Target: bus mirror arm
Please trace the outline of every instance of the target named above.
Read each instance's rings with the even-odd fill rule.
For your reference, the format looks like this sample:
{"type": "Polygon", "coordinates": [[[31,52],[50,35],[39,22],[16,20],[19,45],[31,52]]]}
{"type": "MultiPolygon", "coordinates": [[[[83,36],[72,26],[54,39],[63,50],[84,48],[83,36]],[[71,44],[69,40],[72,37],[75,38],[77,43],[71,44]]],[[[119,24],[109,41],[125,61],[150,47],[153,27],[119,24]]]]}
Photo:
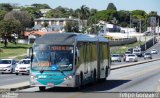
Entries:
{"type": "Polygon", "coordinates": [[[33,48],[31,46],[29,49],[29,56],[31,59],[31,63],[33,59],[33,48]]]}

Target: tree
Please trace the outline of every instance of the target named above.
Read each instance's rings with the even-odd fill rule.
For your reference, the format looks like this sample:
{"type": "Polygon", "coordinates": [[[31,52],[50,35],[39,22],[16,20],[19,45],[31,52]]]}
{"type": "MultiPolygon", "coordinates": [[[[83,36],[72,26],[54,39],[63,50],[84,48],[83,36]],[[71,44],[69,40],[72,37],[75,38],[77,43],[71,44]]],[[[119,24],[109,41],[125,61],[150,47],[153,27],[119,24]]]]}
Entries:
{"type": "Polygon", "coordinates": [[[8,12],[4,10],[0,10],[0,21],[4,19],[5,14],[8,12]]]}
{"type": "Polygon", "coordinates": [[[43,27],[46,27],[44,28],[48,27],[49,23],[48,22],[44,22],[43,25],[43,27]]]}
{"type": "Polygon", "coordinates": [[[131,14],[129,11],[121,10],[119,11],[117,11],[117,19],[119,23],[118,24],[123,27],[125,27],[129,26],[130,22],[131,14]]]}
{"type": "Polygon", "coordinates": [[[8,12],[12,10],[13,8],[10,4],[6,3],[1,3],[0,6],[0,10],[4,10],[8,12]]]}
{"type": "Polygon", "coordinates": [[[4,45],[6,48],[7,44],[7,40],[12,41],[12,37],[13,39],[12,34],[16,34],[20,33],[20,29],[21,27],[19,22],[18,21],[8,20],[4,20],[0,21],[0,36],[5,40],[4,45]]]}
{"type": "Polygon", "coordinates": [[[71,21],[67,22],[66,21],[66,26],[64,28],[66,32],[79,32],[79,30],[78,23],[71,21]]]}
{"type": "Polygon", "coordinates": [[[89,18],[90,14],[90,10],[87,6],[86,8],[86,5],[82,5],[81,8],[76,10],[75,13],[79,16],[77,17],[83,20],[87,20],[89,18]]]}
{"type": "Polygon", "coordinates": [[[95,9],[91,9],[90,12],[90,16],[94,16],[97,12],[97,10],[95,9]]]}
{"type": "Polygon", "coordinates": [[[66,8],[59,6],[57,8],[53,9],[46,13],[46,17],[49,18],[54,18],[52,17],[57,18],[69,18],[67,17],[72,16],[74,11],[73,10],[73,9],[66,8]]]}
{"type": "Polygon", "coordinates": [[[8,12],[5,16],[4,19],[7,20],[16,20],[20,22],[23,27],[32,27],[33,26],[32,23],[32,21],[33,23],[32,18],[28,12],[24,11],[10,11],[12,12],[8,12]]]}
{"type": "Polygon", "coordinates": [[[107,9],[108,10],[117,10],[116,6],[112,3],[109,3],[107,9]]]}
{"type": "Polygon", "coordinates": [[[47,4],[36,4],[38,3],[30,5],[33,6],[38,9],[50,9],[50,6],[47,4]]]}
{"type": "MultiPolygon", "coordinates": [[[[4,17],[4,20],[10,20],[17,21],[21,24],[21,28],[19,28],[22,32],[27,28],[33,27],[33,22],[32,18],[28,12],[24,11],[10,11],[12,12],[8,12],[4,17]]],[[[21,36],[20,34],[19,36],[21,36]]],[[[23,37],[23,34],[22,35],[23,37]]]]}
{"type": "Polygon", "coordinates": [[[38,9],[34,7],[28,7],[26,8],[22,8],[21,11],[27,11],[32,17],[33,18],[39,18],[43,16],[43,15],[40,10],[41,9],[38,9]]]}
{"type": "Polygon", "coordinates": [[[158,17],[158,15],[156,11],[152,11],[149,13],[149,17],[158,17]]]}

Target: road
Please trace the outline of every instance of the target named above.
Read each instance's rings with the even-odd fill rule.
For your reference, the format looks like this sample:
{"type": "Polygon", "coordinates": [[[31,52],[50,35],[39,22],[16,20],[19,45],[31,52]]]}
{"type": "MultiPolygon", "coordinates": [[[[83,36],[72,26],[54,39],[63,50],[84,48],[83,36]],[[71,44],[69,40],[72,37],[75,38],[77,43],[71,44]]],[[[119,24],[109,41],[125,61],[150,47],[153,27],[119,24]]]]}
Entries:
{"type": "MultiPolygon", "coordinates": [[[[23,75],[17,76],[14,74],[0,74],[0,86],[12,84],[16,83],[25,82],[30,78],[28,77],[30,76],[26,75],[21,76],[23,75]]],[[[157,44],[150,49],[147,50],[150,51],[152,49],[157,49],[157,50],[159,54],[157,54],[153,55],[153,60],[155,58],[159,58],[160,56],[160,43],[157,44]]],[[[113,61],[112,66],[117,65],[126,64],[126,62],[114,62],[113,61]]],[[[138,61],[142,61],[145,59],[142,57],[138,59],[140,60],[138,61]]]]}
{"type": "Polygon", "coordinates": [[[24,82],[29,80],[29,76],[27,75],[22,75],[24,76],[21,75],[17,76],[14,74],[0,74],[0,86],[8,85],[18,83],[24,82]]]}
{"type": "MultiPolygon", "coordinates": [[[[156,49],[158,52],[158,54],[154,54],[152,55],[153,59],[156,58],[160,58],[160,42],[158,43],[146,51],[146,52],[150,52],[152,49],[156,49]]],[[[123,62],[123,59],[122,62],[112,62],[112,66],[116,65],[125,64],[126,64],[126,62],[123,62]]],[[[138,57],[138,61],[144,61],[144,58],[142,57],[138,57]]],[[[127,63],[131,63],[132,62],[127,62],[127,63]]]]}
{"type": "MultiPolygon", "coordinates": [[[[147,64],[142,64],[130,67],[121,68],[121,69],[112,70],[111,73],[106,82],[99,82],[95,84],[86,85],[85,87],[80,90],[75,90],[68,88],[50,88],[45,91],[46,94],[47,92],[48,97],[46,96],[45,98],[51,98],[48,96],[52,96],[52,98],[106,98],[106,96],[112,96],[110,95],[114,92],[160,92],[160,67],[159,65],[160,61],[154,61],[156,62],[145,63],[147,64]]],[[[45,94],[43,93],[45,92],[39,92],[38,88],[36,87],[32,87],[34,88],[30,88],[19,91],[18,92],[24,93],[26,92],[32,95],[32,97],[34,97],[45,94]],[[28,92],[37,92],[33,94],[28,92]]],[[[119,95],[114,95],[117,96],[119,95]]]]}

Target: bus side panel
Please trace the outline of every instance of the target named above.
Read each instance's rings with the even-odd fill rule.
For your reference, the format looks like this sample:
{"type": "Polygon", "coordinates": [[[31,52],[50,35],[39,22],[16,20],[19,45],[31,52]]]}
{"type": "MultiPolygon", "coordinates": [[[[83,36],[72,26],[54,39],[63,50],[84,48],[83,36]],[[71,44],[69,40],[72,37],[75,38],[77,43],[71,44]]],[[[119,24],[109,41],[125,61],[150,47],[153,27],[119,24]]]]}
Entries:
{"type": "Polygon", "coordinates": [[[102,79],[106,78],[108,75],[108,73],[110,68],[109,64],[110,66],[109,61],[110,61],[109,58],[110,58],[109,55],[110,57],[109,52],[109,44],[105,42],[100,42],[99,45],[99,67],[98,71],[99,69],[99,74],[100,74],[99,78],[102,79]]]}
{"type": "MultiPolygon", "coordinates": [[[[81,73],[82,75],[83,73],[83,84],[85,84],[93,81],[93,73],[94,69],[97,70],[97,55],[96,51],[97,53],[96,43],[94,42],[79,42],[78,41],[77,46],[79,53],[79,55],[77,55],[77,61],[75,62],[78,62],[74,65],[76,65],[76,74],[79,75],[79,76],[76,76],[80,78],[81,73]]],[[[76,79],[79,80],[81,79],[76,79]]],[[[78,80],[77,82],[79,82],[78,80]]]]}

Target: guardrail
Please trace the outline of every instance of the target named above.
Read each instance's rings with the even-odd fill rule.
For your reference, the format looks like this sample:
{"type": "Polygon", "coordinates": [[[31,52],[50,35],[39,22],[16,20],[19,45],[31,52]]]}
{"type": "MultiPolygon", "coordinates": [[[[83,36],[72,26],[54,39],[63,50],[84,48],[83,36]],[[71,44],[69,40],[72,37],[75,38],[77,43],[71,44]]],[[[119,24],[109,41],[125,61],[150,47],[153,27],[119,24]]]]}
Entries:
{"type": "Polygon", "coordinates": [[[136,42],[137,42],[137,38],[135,37],[131,38],[125,38],[115,39],[109,40],[109,45],[112,46],[118,46],[122,45],[129,44],[136,42]]]}
{"type": "Polygon", "coordinates": [[[127,64],[117,65],[111,66],[111,70],[113,70],[123,68],[137,65],[146,63],[151,62],[157,61],[160,60],[160,58],[155,58],[157,59],[148,60],[137,62],[127,64]]]}

